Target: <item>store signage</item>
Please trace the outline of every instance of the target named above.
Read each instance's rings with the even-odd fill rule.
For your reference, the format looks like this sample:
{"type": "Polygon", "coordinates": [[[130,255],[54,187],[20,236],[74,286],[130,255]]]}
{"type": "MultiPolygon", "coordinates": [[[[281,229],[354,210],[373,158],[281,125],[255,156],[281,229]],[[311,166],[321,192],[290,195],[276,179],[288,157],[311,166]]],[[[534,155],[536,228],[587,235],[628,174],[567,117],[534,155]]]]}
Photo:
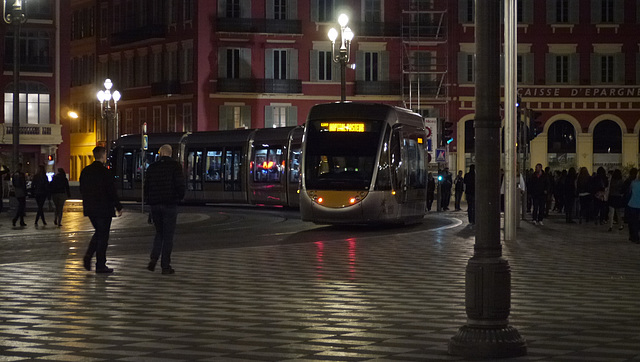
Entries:
{"type": "Polygon", "coordinates": [[[539,88],[518,88],[518,94],[523,97],[624,97],[640,97],[640,87],[543,87],[539,88]]]}

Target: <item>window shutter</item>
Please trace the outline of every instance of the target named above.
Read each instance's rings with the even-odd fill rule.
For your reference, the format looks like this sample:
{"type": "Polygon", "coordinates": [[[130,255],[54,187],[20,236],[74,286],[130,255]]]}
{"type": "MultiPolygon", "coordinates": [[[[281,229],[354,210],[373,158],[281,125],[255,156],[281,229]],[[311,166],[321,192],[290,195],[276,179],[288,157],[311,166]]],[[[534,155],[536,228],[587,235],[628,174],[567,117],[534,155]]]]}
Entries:
{"type": "Polygon", "coordinates": [[[229,129],[228,126],[229,121],[231,118],[231,111],[232,107],[226,106],[220,106],[219,111],[219,130],[225,130],[229,129]]]}
{"type": "Polygon", "coordinates": [[[546,83],[549,84],[557,84],[557,82],[555,76],[556,72],[555,65],[555,61],[556,55],[554,54],[547,54],[545,55],[546,59],[546,83]]]}
{"type": "Polygon", "coordinates": [[[548,0],[546,4],[547,16],[547,23],[550,24],[555,24],[556,22],[556,9],[557,3],[556,5],[556,0],[548,0]]]}
{"type": "MultiPolygon", "coordinates": [[[[617,24],[623,24],[624,22],[624,7],[625,9],[624,1],[618,0],[614,0],[614,22],[617,24]]],[[[640,7],[640,2],[636,2],[636,7],[640,7]]]]}
{"type": "Polygon", "coordinates": [[[227,78],[227,49],[229,48],[219,48],[218,51],[218,78],[227,78]]]}
{"type": "Polygon", "coordinates": [[[569,13],[568,15],[569,19],[568,19],[570,24],[578,24],[579,22],[579,9],[580,7],[579,0],[569,0],[569,13]]]}
{"type": "Polygon", "coordinates": [[[572,54],[570,55],[569,56],[569,84],[573,84],[575,85],[579,84],[579,54],[572,54]]]}
{"type": "Polygon", "coordinates": [[[601,74],[601,55],[596,53],[592,53],[590,57],[591,63],[590,67],[591,73],[591,83],[594,84],[600,84],[602,83],[601,74]]]}
{"type": "Polygon", "coordinates": [[[274,9],[274,0],[266,0],[266,10],[265,8],[266,14],[266,18],[269,19],[273,19],[275,18],[274,9]]]}
{"type": "Polygon", "coordinates": [[[249,48],[241,48],[240,51],[240,78],[243,79],[247,79],[252,78],[251,73],[251,49],[249,48]]]}
{"type": "Polygon", "coordinates": [[[310,20],[313,22],[317,22],[318,20],[318,0],[312,0],[310,3],[310,20]]]}
{"type": "Polygon", "coordinates": [[[597,24],[601,22],[601,1],[603,0],[592,0],[590,1],[591,9],[591,24],[597,24]]]}
{"type": "Polygon", "coordinates": [[[459,22],[460,24],[464,24],[468,23],[467,19],[469,15],[467,9],[467,4],[468,0],[458,0],[458,8],[459,22]]]}
{"type": "Polygon", "coordinates": [[[625,84],[625,58],[624,54],[620,53],[614,55],[614,81],[617,85],[621,85],[625,84]]]}
{"type": "MultiPolygon", "coordinates": [[[[364,55],[364,51],[356,51],[356,80],[359,81],[363,81],[365,78],[364,55]]],[[[339,80],[340,75],[336,75],[336,80],[339,80]]]]}
{"type": "Polygon", "coordinates": [[[273,49],[265,49],[265,79],[272,79],[274,78],[273,65],[273,49]]]}
{"type": "Polygon", "coordinates": [[[467,70],[468,72],[466,59],[468,54],[466,53],[461,52],[459,53],[458,54],[458,84],[465,84],[469,83],[467,77],[467,70]]]}
{"type": "Polygon", "coordinates": [[[287,0],[286,4],[288,9],[287,18],[287,19],[296,20],[298,19],[298,12],[297,5],[298,1],[296,0],[287,0]]]}
{"type": "Polygon", "coordinates": [[[241,109],[241,115],[242,125],[248,128],[252,128],[251,115],[251,106],[242,106],[241,109]]]}
{"type": "Polygon", "coordinates": [[[298,74],[298,50],[296,49],[288,49],[287,52],[287,59],[288,75],[288,79],[293,79],[291,80],[299,79],[298,74]]]}
{"type": "Polygon", "coordinates": [[[319,66],[319,54],[318,50],[311,50],[310,53],[310,81],[314,82],[319,80],[318,70],[319,66]]]}
{"type": "Polygon", "coordinates": [[[530,53],[526,53],[528,54],[523,54],[523,83],[528,84],[533,84],[535,83],[534,78],[534,54],[530,53]]]}
{"type": "Polygon", "coordinates": [[[383,81],[388,81],[389,79],[389,52],[387,51],[382,51],[380,52],[379,53],[379,59],[380,61],[378,69],[378,80],[383,81]]]}
{"type": "Polygon", "coordinates": [[[273,107],[271,106],[265,106],[265,120],[264,127],[267,128],[272,128],[273,126],[273,107]]]}
{"type": "Polygon", "coordinates": [[[240,17],[243,18],[251,18],[251,0],[240,0],[240,8],[241,6],[240,13],[240,17]]]}
{"type": "Polygon", "coordinates": [[[298,113],[298,107],[296,106],[291,106],[287,108],[287,126],[296,126],[298,123],[298,116],[297,111],[298,113]]]}
{"type": "Polygon", "coordinates": [[[522,3],[522,22],[525,24],[533,24],[533,0],[520,0],[522,3]]]}
{"type": "Polygon", "coordinates": [[[218,18],[225,18],[226,16],[226,6],[227,0],[218,0],[218,18]]]}

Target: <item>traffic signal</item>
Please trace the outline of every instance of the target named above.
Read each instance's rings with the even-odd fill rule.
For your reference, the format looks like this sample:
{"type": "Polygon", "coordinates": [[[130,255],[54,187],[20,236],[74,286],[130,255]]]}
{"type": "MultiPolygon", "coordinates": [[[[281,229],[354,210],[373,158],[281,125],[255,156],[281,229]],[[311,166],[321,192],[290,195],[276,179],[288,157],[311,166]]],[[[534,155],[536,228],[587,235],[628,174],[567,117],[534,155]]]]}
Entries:
{"type": "Polygon", "coordinates": [[[439,128],[441,130],[440,133],[441,146],[443,147],[453,141],[453,124],[452,122],[448,122],[444,119],[441,119],[441,124],[439,128]]]}
{"type": "Polygon", "coordinates": [[[533,140],[536,136],[542,133],[542,124],[540,120],[541,112],[534,111],[532,110],[530,114],[529,136],[529,140],[533,140]]]}

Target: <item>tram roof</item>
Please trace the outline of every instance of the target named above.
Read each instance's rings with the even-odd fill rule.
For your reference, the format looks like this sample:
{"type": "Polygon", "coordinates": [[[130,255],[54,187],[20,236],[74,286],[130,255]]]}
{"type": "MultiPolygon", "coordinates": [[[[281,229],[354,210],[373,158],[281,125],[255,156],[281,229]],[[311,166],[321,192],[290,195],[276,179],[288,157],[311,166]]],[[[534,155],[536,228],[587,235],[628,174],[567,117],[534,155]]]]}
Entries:
{"type": "MultiPolygon", "coordinates": [[[[185,133],[179,132],[175,132],[171,133],[152,133],[148,135],[149,145],[158,146],[165,144],[175,145],[180,143],[181,139],[185,136],[185,133]]],[[[142,140],[141,142],[142,134],[128,134],[120,137],[116,142],[116,146],[135,146],[140,147],[142,140]]]]}

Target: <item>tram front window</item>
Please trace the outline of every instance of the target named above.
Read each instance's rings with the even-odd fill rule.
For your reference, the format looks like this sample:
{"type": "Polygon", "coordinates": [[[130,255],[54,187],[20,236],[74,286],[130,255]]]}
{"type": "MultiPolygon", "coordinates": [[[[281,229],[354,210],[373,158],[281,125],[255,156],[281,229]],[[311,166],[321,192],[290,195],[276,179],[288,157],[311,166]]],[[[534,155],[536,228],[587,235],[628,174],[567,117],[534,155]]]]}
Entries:
{"type": "Polygon", "coordinates": [[[353,121],[346,122],[330,121],[312,121],[307,132],[306,147],[304,156],[306,159],[305,182],[307,189],[328,190],[369,190],[380,139],[380,121],[353,121]]]}

